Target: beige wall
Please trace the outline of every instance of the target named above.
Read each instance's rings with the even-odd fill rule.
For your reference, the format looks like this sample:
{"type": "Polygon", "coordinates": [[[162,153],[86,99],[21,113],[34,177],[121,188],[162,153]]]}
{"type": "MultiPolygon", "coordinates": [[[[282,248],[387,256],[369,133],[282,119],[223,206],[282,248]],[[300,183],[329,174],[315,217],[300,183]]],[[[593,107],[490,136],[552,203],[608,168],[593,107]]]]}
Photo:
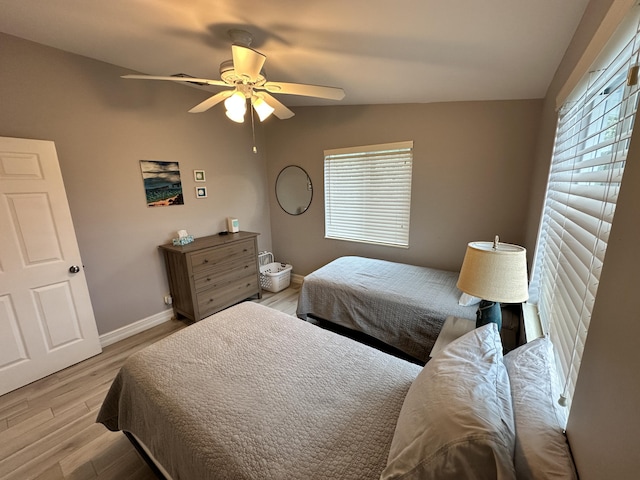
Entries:
{"type": "Polygon", "coordinates": [[[399,105],[309,107],[296,109],[296,116],[288,121],[268,124],[266,135],[273,245],[276,258],[291,263],[295,273],[305,275],[339,256],[354,254],[452,270],[460,269],[467,242],[475,240],[490,240],[498,233],[505,242],[523,244],[525,237],[525,218],[528,208],[529,184],[541,110],[541,100],[523,100],[519,101],[469,102],[399,105]],[[324,239],[323,150],[328,149],[406,140],[414,140],[410,242],[409,250],[324,239]],[[275,198],[274,184],[280,170],[290,164],[299,165],[309,173],[314,187],[312,203],[308,211],[299,216],[288,215],[279,208],[275,198]]]}
{"type": "MultiPolygon", "coordinates": [[[[640,460],[637,437],[640,430],[640,376],[640,352],[637,341],[640,336],[640,317],[638,313],[637,282],[640,260],[638,249],[640,242],[640,223],[638,217],[638,206],[640,202],[640,132],[637,121],[632,142],[599,287],[567,428],[567,432],[581,480],[620,479],[637,478],[640,470],[640,460]]],[[[626,0],[592,0],[589,5],[545,98],[542,124],[540,134],[528,224],[527,244],[534,245],[536,237],[553,143],[556,120],[555,103],[557,95],[593,38],[610,7],[616,9],[634,2],[626,0]]]]}
{"type": "Polygon", "coordinates": [[[166,310],[162,297],[168,292],[165,270],[157,246],[171,240],[177,229],[185,229],[196,236],[210,235],[225,229],[225,216],[238,217],[242,229],[262,233],[258,238],[260,249],[271,249],[271,244],[265,157],[260,144],[257,156],[251,152],[252,144],[250,126],[231,123],[218,109],[201,114],[188,114],[187,110],[206,98],[206,92],[184,86],[165,83],[124,80],[118,77],[127,72],[117,67],[5,35],[0,34],[0,135],[55,141],[99,331],[105,333],[166,310]],[[139,162],[143,159],[179,161],[186,205],[150,208],[146,206],[139,162]],[[205,169],[207,176],[208,199],[195,199],[193,169],[205,169]]]}

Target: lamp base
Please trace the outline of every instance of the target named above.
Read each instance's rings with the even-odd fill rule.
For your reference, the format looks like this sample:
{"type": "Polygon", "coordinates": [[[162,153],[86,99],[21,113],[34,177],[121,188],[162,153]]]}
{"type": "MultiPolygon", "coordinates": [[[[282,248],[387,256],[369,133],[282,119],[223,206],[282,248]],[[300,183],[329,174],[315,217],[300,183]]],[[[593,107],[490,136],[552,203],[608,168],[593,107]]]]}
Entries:
{"type": "Polygon", "coordinates": [[[483,326],[489,323],[496,323],[499,331],[501,330],[502,325],[501,304],[498,302],[493,302],[485,300],[482,300],[479,305],[477,312],[476,324],[476,328],[483,326]]]}

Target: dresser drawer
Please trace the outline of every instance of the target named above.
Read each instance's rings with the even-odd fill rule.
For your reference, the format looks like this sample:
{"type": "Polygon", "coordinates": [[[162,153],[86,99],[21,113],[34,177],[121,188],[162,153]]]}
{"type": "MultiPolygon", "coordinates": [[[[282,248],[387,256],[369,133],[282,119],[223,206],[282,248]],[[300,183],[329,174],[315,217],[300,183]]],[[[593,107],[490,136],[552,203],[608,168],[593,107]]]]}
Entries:
{"type": "Polygon", "coordinates": [[[191,254],[190,258],[193,275],[197,275],[214,266],[216,266],[223,262],[226,262],[250,256],[254,258],[256,254],[253,240],[247,240],[232,244],[214,248],[205,249],[191,254]]]}
{"type": "Polygon", "coordinates": [[[231,282],[221,287],[208,289],[198,293],[196,297],[200,316],[202,318],[216,312],[223,308],[245,299],[259,291],[258,281],[256,275],[252,275],[231,282]]]}
{"type": "Polygon", "coordinates": [[[256,261],[254,256],[246,256],[236,260],[220,263],[217,267],[206,270],[194,276],[195,292],[199,292],[211,288],[219,288],[229,283],[250,275],[257,276],[257,270],[256,261]]]}

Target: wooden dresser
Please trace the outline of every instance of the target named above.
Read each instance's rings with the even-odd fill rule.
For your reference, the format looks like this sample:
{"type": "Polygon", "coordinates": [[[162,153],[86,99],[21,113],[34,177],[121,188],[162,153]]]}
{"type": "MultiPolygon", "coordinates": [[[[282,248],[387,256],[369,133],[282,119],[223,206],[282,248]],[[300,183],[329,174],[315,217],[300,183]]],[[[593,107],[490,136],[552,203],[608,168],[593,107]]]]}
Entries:
{"type": "Polygon", "coordinates": [[[198,321],[214,313],[255,295],[260,299],[261,295],[257,249],[257,233],[247,232],[238,232],[225,235],[214,235],[195,239],[192,243],[182,246],[167,244],[159,247],[163,253],[167,270],[170,291],[173,302],[173,308],[176,318],[185,317],[193,321],[198,321]]]}

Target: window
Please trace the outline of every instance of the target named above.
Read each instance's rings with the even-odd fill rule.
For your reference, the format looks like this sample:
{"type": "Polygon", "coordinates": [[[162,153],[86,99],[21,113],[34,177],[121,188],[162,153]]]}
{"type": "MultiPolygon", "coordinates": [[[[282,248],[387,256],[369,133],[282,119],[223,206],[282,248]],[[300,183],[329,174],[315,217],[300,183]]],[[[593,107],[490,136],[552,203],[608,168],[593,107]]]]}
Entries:
{"type": "Polygon", "coordinates": [[[395,143],[330,150],[324,151],[325,211],[325,238],[408,248],[409,234],[413,141],[395,143]]]}
{"type": "Polygon", "coordinates": [[[550,335],[556,351],[559,379],[568,405],[573,394],[588,330],[615,210],[618,193],[623,174],[638,102],[637,78],[634,85],[632,65],[638,62],[638,17],[636,13],[625,20],[625,24],[618,30],[592,68],[560,110],[543,214],[534,260],[532,281],[530,287],[530,303],[537,303],[541,322],[550,335]]]}

